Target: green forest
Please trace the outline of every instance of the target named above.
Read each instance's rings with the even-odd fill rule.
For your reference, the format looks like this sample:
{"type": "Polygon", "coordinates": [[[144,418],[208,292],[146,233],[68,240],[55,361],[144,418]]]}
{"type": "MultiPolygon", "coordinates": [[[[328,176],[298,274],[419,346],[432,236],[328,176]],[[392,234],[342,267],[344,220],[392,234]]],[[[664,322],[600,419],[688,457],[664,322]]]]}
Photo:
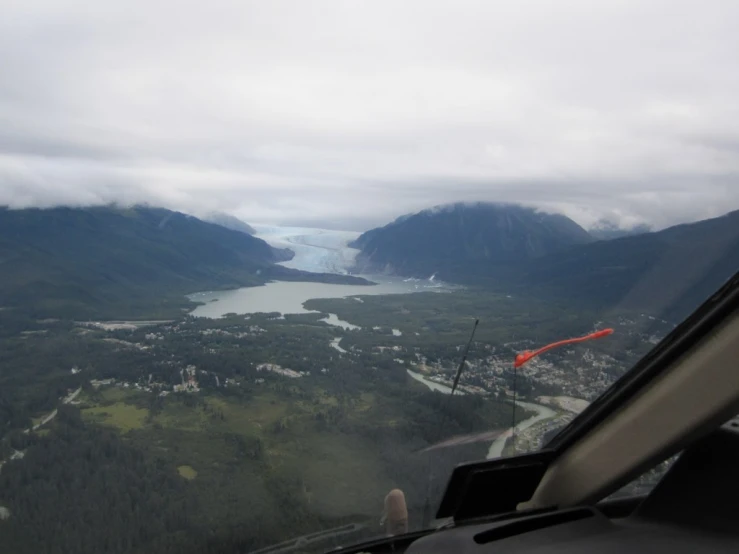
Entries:
{"type": "Polygon", "coordinates": [[[40,323],[1,339],[0,411],[3,433],[1,459],[23,451],[24,458],[7,461],[0,473],[0,502],[12,515],[0,524],[0,538],[16,552],[137,552],[250,551],[299,535],[352,522],[364,526],[356,538],[378,535],[383,496],[394,486],[406,491],[414,529],[426,524],[454,464],[484,457],[487,443],[424,453],[423,448],[450,436],[505,427],[510,424],[510,404],[473,396],[452,397],[432,392],[412,379],[386,356],[358,357],[341,356],[327,345],[339,331],[317,321],[318,315],[289,316],[283,321],[266,314],[248,319],[238,315],[218,320],[185,320],[132,330],[104,331],[60,321],[40,323]],[[163,395],[134,388],[138,383],[157,382],[168,388],[181,381],[180,368],[197,366],[200,392],[163,395]],[[276,363],[311,375],[295,380],[255,369],[258,362],[276,363]],[[57,417],[29,434],[22,432],[58,407],[57,417]],[[59,400],[78,388],[83,389],[73,404],[61,404],[59,400]],[[113,378],[116,384],[93,387],[92,382],[113,378]]]}
{"type": "MultiPolygon", "coordinates": [[[[446,292],[308,301],[306,307],[317,312],[297,315],[257,314],[208,319],[187,316],[163,322],[129,324],[107,329],[95,323],[20,317],[11,310],[4,311],[0,349],[0,476],[0,503],[11,515],[0,523],[0,540],[12,552],[96,553],[101,552],[248,552],[316,531],[356,523],[357,529],[342,542],[381,535],[380,519],[385,493],[398,486],[406,493],[412,530],[429,526],[449,475],[456,464],[485,458],[491,438],[426,450],[443,441],[509,428],[513,409],[507,396],[513,377],[509,363],[518,348],[588,331],[597,315],[573,310],[567,305],[469,290],[446,292]],[[461,383],[489,388],[489,394],[444,395],[409,377],[408,369],[421,373],[424,363],[449,379],[458,365],[475,316],[481,320],[461,383]],[[362,327],[349,331],[320,322],[328,312],[362,327]],[[497,364],[502,368],[491,381],[483,379],[497,364]]],[[[665,332],[670,325],[647,317],[636,323],[614,312],[604,316],[617,330],[614,341],[593,346],[594,353],[610,361],[614,379],[650,347],[643,337],[665,332]]],[[[517,390],[523,398],[562,393],[562,388],[519,374],[517,390]]],[[[554,353],[550,359],[565,370],[578,351],[554,353]]],[[[517,422],[533,415],[519,408],[517,422]]],[[[334,547],[330,533],[320,548],[334,547]]]]}

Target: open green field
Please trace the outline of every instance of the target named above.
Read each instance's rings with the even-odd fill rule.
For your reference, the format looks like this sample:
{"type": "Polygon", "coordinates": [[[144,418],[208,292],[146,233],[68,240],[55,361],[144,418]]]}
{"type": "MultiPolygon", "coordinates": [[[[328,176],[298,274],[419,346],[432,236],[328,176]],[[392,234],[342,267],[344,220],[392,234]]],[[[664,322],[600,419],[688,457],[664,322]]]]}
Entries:
{"type": "Polygon", "coordinates": [[[190,466],[184,465],[177,468],[178,473],[184,478],[188,480],[194,480],[197,476],[197,471],[190,466]]]}
{"type": "Polygon", "coordinates": [[[88,421],[112,426],[123,432],[127,432],[134,429],[141,429],[144,425],[149,411],[132,405],[121,402],[116,402],[111,404],[102,406],[95,406],[82,409],[83,418],[88,421]]]}
{"type": "Polygon", "coordinates": [[[137,429],[142,429],[146,424],[149,413],[148,409],[136,404],[135,400],[141,400],[143,395],[137,391],[133,391],[115,387],[111,387],[88,394],[83,394],[79,396],[80,406],[80,413],[85,421],[112,427],[124,433],[137,429]]]}

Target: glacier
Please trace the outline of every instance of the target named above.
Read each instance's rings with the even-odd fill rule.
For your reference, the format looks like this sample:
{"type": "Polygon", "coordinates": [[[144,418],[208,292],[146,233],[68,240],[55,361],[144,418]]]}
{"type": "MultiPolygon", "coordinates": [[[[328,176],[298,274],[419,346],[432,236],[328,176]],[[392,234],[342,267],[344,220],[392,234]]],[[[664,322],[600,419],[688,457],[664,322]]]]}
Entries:
{"type": "Polygon", "coordinates": [[[315,228],[255,224],[251,226],[256,230],[256,236],[276,248],[288,248],[295,253],[293,259],[279,264],[286,267],[311,272],[322,273],[347,274],[354,263],[359,250],[348,247],[348,243],[360,236],[360,232],[334,230],[315,228]]]}

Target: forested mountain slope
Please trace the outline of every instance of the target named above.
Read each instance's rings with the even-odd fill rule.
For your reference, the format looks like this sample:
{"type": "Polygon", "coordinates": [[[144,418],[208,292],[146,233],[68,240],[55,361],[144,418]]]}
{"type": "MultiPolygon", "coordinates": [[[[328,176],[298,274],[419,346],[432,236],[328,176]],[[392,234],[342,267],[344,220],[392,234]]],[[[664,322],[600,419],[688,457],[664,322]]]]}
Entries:
{"type": "Polygon", "coordinates": [[[739,269],[739,211],[712,219],[610,240],[595,240],[568,218],[541,213],[523,207],[484,204],[470,205],[457,204],[403,217],[384,227],[365,232],[352,245],[362,250],[357,259],[359,269],[419,277],[436,275],[437,279],[471,285],[491,287],[571,301],[581,308],[640,310],[676,319],[684,318],[739,269]]]}
{"type": "Polygon", "coordinates": [[[478,272],[480,267],[494,268],[503,265],[515,265],[527,260],[558,251],[571,245],[592,242],[592,238],[585,230],[567,217],[539,212],[531,208],[513,205],[479,203],[442,206],[402,217],[386,226],[368,231],[350,245],[362,251],[356,261],[361,270],[390,272],[404,275],[425,276],[436,273],[447,279],[462,278],[467,274],[478,272]]]}
{"type": "Polygon", "coordinates": [[[674,319],[684,318],[739,270],[739,210],[720,217],[673,227],[660,231],[579,246],[537,260],[528,267],[523,283],[596,307],[622,308],[659,313],[674,319]]]}
{"type": "Polygon", "coordinates": [[[262,284],[270,278],[316,280],[337,280],[339,276],[311,275],[274,264],[291,258],[293,252],[273,248],[260,239],[180,213],[158,208],[139,206],[125,209],[112,207],[0,210],[0,306],[35,314],[40,317],[127,317],[139,315],[173,315],[186,301],[183,295],[205,289],[224,288],[262,284]]]}

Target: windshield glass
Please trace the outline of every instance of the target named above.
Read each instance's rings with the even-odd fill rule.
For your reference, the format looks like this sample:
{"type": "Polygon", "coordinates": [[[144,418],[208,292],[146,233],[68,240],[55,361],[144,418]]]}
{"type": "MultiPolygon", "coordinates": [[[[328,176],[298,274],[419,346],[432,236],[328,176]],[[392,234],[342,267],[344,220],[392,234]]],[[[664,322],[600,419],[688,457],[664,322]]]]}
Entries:
{"type": "Polygon", "coordinates": [[[325,2],[87,3],[11,1],[0,18],[0,543],[7,552],[119,553],[316,551],[439,526],[435,512],[454,466],[537,450],[618,380],[739,268],[739,196],[736,186],[737,5],[730,2],[603,2],[598,9],[576,2],[325,2]]]}

